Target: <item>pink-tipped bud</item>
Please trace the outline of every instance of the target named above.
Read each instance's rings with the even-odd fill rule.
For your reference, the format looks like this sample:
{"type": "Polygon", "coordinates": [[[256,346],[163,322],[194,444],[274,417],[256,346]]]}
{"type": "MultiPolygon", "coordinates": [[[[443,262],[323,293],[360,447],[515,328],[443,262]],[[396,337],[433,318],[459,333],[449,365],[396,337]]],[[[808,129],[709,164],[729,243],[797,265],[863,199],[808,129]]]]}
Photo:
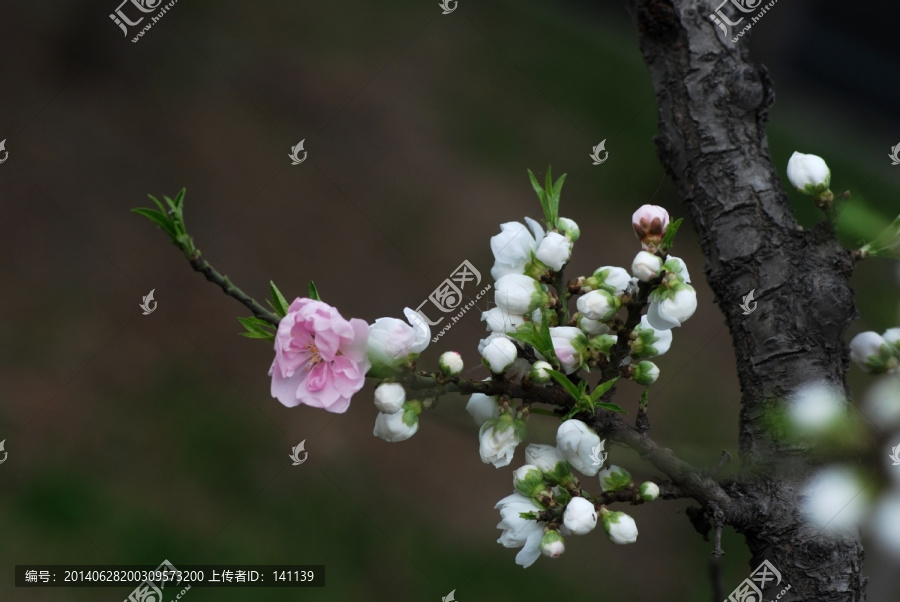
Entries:
{"type": "Polygon", "coordinates": [[[642,243],[644,250],[654,252],[663,239],[663,236],[669,224],[669,214],[663,207],[649,204],[645,204],[635,211],[632,217],[632,223],[634,231],[642,243]]]}

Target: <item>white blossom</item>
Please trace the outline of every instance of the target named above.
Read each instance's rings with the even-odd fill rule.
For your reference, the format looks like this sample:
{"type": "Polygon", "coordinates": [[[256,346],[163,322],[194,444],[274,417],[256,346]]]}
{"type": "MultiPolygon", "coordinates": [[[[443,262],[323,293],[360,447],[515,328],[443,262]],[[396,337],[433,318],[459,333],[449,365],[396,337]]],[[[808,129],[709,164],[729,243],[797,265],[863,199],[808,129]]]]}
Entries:
{"type": "Polygon", "coordinates": [[[419,425],[417,416],[414,412],[402,410],[391,414],[387,414],[381,411],[377,416],[373,433],[376,436],[388,442],[399,442],[410,438],[418,431],[419,425]],[[407,421],[411,421],[410,425],[407,421]]]}
{"type": "Polygon", "coordinates": [[[539,283],[531,277],[520,274],[507,274],[497,280],[495,288],[495,303],[505,313],[511,315],[526,315],[542,305],[546,294],[539,283]]]}
{"type": "Polygon", "coordinates": [[[397,383],[382,383],[376,387],[374,395],[376,408],[381,412],[388,414],[393,414],[401,410],[406,400],[406,394],[403,386],[397,383]]]}
{"type": "Polygon", "coordinates": [[[573,242],[567,237],[556,232],[549,232],[543,239],[538,246],[535,254],[536,258],[553,271],[559,271],[568,262],[572,252],[573,242]]]}
{"type": "Polygon", "coordinates": [[[480,427],[489,420],[493,419],[498,417],[499,413],[497,398],[479,393],[473,393],[467,403],[466,408],[467,412],[471,415],[476,425],[480,427]]]}
{"type": "Polygon", "coordinates": [[[503,530],[498,542],[507,548],[523,547],[516,557],[516,563],[526,568],[532,565],[540,555],[540,542],[543,536],[544,524],[535,520],[526,519],[521,517],[521,513],[536,512],[543,510],[535,502],[519,493],[513,493],[496,504],[495,508],[500,510],[501,520],[496,527],[503,530]]]}
{"type": "Polygon", "coordinates": [[[444,375],[451,376],[460,374],[463,370],[464,364],[460,354],[454,351],[448,351],[441,354],[439,358],[439,366],[441,371],[444,375]]]}
{"type": "Polygon", "coordinates": [[[834,466],[818,471],[804,489],[800,507],[806,519],[818,528],[834,534],[851,532],[857,528],[867,512],[867,497],[863,491],[865,484],[851,468],[839,466],[834,466]]]}
{"type": "Polygon", "coordinates": [[[578,535],[587,534],[595,528],[597,523],[597,513],[593,503],[582,497],[573,497],[567,505],[563,515],[563,522],[565,527],[572,533],[578,535]]]}
{"type": "Polygon", "coordinates": [[[486,322],[488,331],[503,333],[515,332],[519,326],[525,323],[525,316],[507,314],[499,307],[494,307],[482,313],[481,320],[486,322]]]}
{"type": "Polygon", "coordinates": [[[560,424],[556,435],[557,447],[569,463],[578,471],[588,476],[595,476],[602,466],[593,461],[594,449],[602,443],[600,437],[585,423],[576,419],[570,419],[560,424]]]}
{"type": "Polygon", "coordinates": [[[693,315],[697,307],[697,297],[695,289],[689,284],[680,284],[675,288],[665,292],[660,299],[651,293],[651,302],[648,309],[647,316],[649,325],[657,330],[666,330],[679,326],[693,315]]]}
{"type": "Polygon", "coordinates": [[[513,419],[507,414],[485,422],[480,428],[479,437],[479,451],[482,461],[487,464],[491,464],[498,468],[508,465],[511,461],[516,448],[520,441],[517,426],[513,424],[513,419]]]}

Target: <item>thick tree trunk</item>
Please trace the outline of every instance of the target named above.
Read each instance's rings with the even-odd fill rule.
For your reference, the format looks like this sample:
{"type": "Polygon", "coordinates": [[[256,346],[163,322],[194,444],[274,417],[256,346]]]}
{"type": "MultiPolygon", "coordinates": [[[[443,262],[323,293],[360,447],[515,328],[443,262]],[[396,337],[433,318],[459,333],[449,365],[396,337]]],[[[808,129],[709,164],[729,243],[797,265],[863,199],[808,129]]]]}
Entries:
{"type": "MultiPolygon", "coordinates": [[[[784,575],[781,587],[766,590],[766,601],[787,584],[792,587],[780,600],[864,601],[865,580],[861,575],[863,548],[856,539],[828,540],[802,525],[797,513],[798,493],[811,470],[806,449],[777,437],[763,426],[766,410],[808,381],[826,381],[846,389],[847,351],[842,338],[848,324],[857,316],[849,281],[854,258],[837,243],[827,222],[806,232],[797,225],[769,153],[764,126],[774,95],[766,70],[747,61],[745,37],[736,44],[725,38],[708,16],[716,6],[699,0],[631,0],[643,53],[657,93],[659,114],[658,154],[687,206],[707,260],[706,275],[731,331],[741,387],[740,446],[743,478],[728,491],[741,509],[726,520],[745,536],[753,555],[751,569],[767,559],[784,575]],[[742,297],[755,288],[758,308],[746,317],[739,307],[742,297]]],[[[725,584],[728,592],[738,584],[725,584]]]]}

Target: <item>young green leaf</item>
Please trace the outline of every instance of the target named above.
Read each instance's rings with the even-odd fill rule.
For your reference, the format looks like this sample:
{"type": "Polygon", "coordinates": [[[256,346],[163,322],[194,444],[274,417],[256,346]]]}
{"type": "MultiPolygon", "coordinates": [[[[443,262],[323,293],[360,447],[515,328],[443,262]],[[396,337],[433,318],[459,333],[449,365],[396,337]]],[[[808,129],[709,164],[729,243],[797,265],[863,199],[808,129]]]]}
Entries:
{"type": "Polygon", "coordinates": [[[668,225],[661,244],[662,249],[667,250],[673,247],[674,243],[674,239],[683,221],[683,218],[679,218],[668,225]]]}
{"type": "Polygon", "coordinates": [[[173,239],[177,238],[177,234],[171,221],[164,213],[161,213],[149,208],[135,208],[130,211],[143,216],[149,219],[155,223],[160,227],[173,239]]]}
{"type": "Polygon", "coordinates": [[[599,384],[592,392],[590,396],[592,402],[596,402],[600,397],[612,388],[620,377],[616,377],[606,382],[599,384]]]}
{"type": "Polygon", "coordinates": [[[641,395],[640,400],[640,406],[646,408],[649,402],[649,387],[645,388],[641,395]]]}
{"type": "Polygon", "coordinates": [[[581,390],[564,374],[555,370],[548,370],[548,372],[552,378],[564,388],[573,398],[576,402],[580,400],[583,394],[583,390],[581,390]]]}
{"type": "Polygon", "coordinates": [[[309,284],[309,298],[315,300],[320,301],[321,299],[318,292],[316,287],[312,279],[309,284]]]}
{"type": "Polygon", "coordinates": [[[250,338],[274,341],[274,333],[267,329],[272,327],[267,322],[255,317],[237,317],[238,321],[246,328],[246,332],[239,333],[243,336],[250,338]],[[263,328],[263,323],[267,327],[263,328]]]}
{"type": "Polygon", "coordinates": [[[596,407],[603,408],[612,411],[620,413],[628,413],[615,403],[606,402],[596,403],[596,407]]]}
{"type": "Polygon", "coordinates": [[[284,317],[288,311],[289,305],[284,297],[273,281],[270,281],[270,286],[271,300],[270,305],[279,317],[284,317]]]}
{"type": "Polygon", "coordinates": [[[532,185],[539,198],[546,222],[550,223],[552,215],[550,209],[548,195],[548,191],[543,188],[533,173],[529,168],[528,172],[532,185]]]}

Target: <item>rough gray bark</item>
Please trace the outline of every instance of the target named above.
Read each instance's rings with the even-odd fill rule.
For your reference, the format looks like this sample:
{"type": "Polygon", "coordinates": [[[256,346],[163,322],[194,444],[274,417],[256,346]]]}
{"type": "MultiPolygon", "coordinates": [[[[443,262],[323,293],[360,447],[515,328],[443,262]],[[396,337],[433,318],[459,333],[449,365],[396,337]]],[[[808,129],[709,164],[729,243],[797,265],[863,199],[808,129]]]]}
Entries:
{"type": "MultiPolygon", "coordinates": [[[[777,171],[769,155],[765,126],[774,95],[766,70],[748,61],[745,37],[736,44],[724,39],[709,18],[714,5],[696,0],[631,0],[643,54],[657,94],[659,115],[658,153],[689,211],[707,261],[705,272],[732,335],[742,393],[740,423],[741,478],[726,487],[735,504],[724,520],[744,535],[752,554],[751,570],[766,558],[780,570],[792,589],[780,600],[864,601],[866,580],[860,575],[864,551],[858,540],[831,541],[802,526],[797,513],[798,492],[811,468],[807,449],[779,438],[764,428],[764,412],[807,381],[824,380],[847,389],[848,352],[842,338],[847,325],[857,316],[849,280],[854,263],[851,253],[839,246],[827,222],[806,232],[796,223],[777,171]],[[743,295],[755,288],[759,309],[745,317],[738,306],[743,295]]],[[[738,584],[726,584],[727,593],[738,584]]]]}

